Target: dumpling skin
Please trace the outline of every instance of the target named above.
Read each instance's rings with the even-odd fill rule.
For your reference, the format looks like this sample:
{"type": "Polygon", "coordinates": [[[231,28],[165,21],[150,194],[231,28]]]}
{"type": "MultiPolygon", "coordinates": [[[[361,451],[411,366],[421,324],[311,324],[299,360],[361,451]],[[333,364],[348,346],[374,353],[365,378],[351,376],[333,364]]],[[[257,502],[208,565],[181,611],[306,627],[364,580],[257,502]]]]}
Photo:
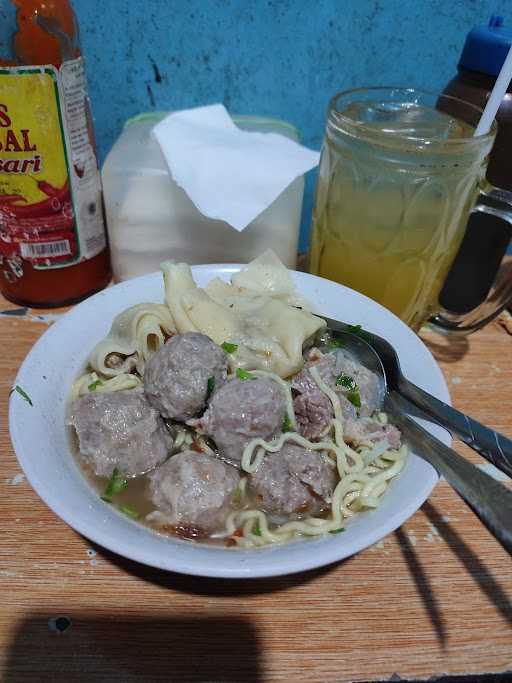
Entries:
{"type": "Polygon", "coordinates": [[[167,304],[173,315],[178,332],[199,331],[207,335],[218,345],[226,341],[238,344],[238,348],[230,357],[231,368],[258,369],[270,371],[285,379],[303,367],[303,350],[318,331],[325,327],[325,321],[307,310],[305,303],[297,294],[289,273],[282,265],[278,268],[274,259],[272,263],[258,262],[232,277],[234,284],[230,285],[215,278],[204,290],[195,285],[189,265],[166,262],[162,264],[167,304]],[[234,282],[245,282],[246,288],[234,282]],[[265,279],[257,285],[256,281],[261,277],[265,279]]]}

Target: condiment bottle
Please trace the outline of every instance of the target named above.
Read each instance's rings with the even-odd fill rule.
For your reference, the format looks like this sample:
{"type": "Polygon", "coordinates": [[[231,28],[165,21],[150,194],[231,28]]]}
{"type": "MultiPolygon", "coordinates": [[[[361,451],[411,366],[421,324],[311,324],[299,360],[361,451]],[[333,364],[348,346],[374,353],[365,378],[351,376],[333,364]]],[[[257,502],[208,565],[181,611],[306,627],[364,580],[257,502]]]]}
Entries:
{"type": "MultiPolygon", "coordinates": [[[[440,296],[440,302],[445,310],[444,319],[435,318],[436,326],[448,329],[460,329],[458,325],[454,326],[452,320],[459,320],[459,316],[467,314],[483,304],[493,288],[499,287],[504,278],[511,276],[504,259],[512,234],[508,217],[502,216],[500,211],[493,209],[491,197],[487,202],[490,206],[490,212],[475,212],[471,215],[463,241],[440,296]]],[[[512,43],[512,28],[503,25],[503,17],[492,16],[487,26],[475,26],[467,36],[458,66],[458,73],[446,86],[444,94],[469,102],[483,109],[512,43]]],[[[504,190],[512,191],[512,85],[510,85],[497,113],[498,133],[489,159],[487,179],[494,185],[504,190]]],[[[492,305],[486,313],[492,317],[492,305]]]]}
{"type": "Polygon", "coordinates": [[[0,290],[7,299],[23,305],[49,307],[73,303],[106,286],[110,279],[110,265],[103,214],[102,194],[83,61],[79,45],[76,17],[68,0],[10,0],[16,7],[16,30],[12,38],[12,53],[0,61],[0,290]]]}

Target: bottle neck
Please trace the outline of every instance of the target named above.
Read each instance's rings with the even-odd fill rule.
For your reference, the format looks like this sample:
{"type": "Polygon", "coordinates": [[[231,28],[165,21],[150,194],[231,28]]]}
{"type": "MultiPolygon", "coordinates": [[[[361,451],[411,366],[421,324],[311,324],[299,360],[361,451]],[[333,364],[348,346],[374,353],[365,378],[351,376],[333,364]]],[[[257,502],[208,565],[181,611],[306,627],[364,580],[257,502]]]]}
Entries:
{"type": "Polygon", "coordinates": [[[52,64],[58,66],[63,62],[80,56],[80,51],[78,43],[78,30],[75,16],[72,8],[68,0],[10,0],[17,8],[16,14],[17,30],[13,37],[14,52],[19,64],[32,65],[52,64]]]}

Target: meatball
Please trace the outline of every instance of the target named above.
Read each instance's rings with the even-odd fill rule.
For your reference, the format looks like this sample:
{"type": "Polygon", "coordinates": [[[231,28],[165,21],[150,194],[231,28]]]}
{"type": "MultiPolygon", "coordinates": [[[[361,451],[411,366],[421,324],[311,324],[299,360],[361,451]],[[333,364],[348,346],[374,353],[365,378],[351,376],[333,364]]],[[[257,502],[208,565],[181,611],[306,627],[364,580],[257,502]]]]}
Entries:
{"type": "Polygon", "coordinates": [[[335,384],[336,378],[339,373],[336,373],[336,360],[333,354],[321,355],[318,360],[308,362],[303,370],[294,377],[291,384],[292,388],[297,395],[294,399],[294,410],[299,432],[307,439],[318,439],[328,426],[333,416],[333,411],[331,401],[319,388],[309,370],[313,366],[317,369],[320,376],[330,387],[336,390],[340,401],[343,417],[347,419],[356,417],[356,409],[341,392],[341,388],[335,384]]]}
{"type": "Polygon", "coordinates": [[[211,531],[221,526],[228,512],[233,495],[240,481],[240,476],[236,470],[211,456],[191,451],[184,451],[172,457],[150,475],[150,492],[153,503],[164,515],[169,516],[171,523],[182,528],[192,528],[198,532],[211,531]]]}
{"type": "Polygon", "coordinates": [[[226,353],[207,336],[196,332],[190,332],[180,335],[175,335],[154,354],[147,363],[144,375],[144,386],[147,397],[152,406],[158,410],[163,417],[181,421],[185,421],[197,415],[203,409],[212,386],[219,388],[226,381],[228,361],[226,353]]]}
{"type": "Polygon", "coordinates": [[[71,423],[75,428],[78,437],[80,454],[90,464],[97,475],[106,477],[111,475],[116,466],[123,475],[136,476],[148,471],[165,461],[173,444],[173,439],[167,430],[161,417],[155,409],[151,407],[146,398],[142,387],[137,388],[110,393],[90,393],[77,399],[72,406],[71,423]]]}
{"type": "Polygon", "coordinates": [[[267,454],[258,470],[251,476],[250,487],[266,512],[281,514],[304,513],[315,513],[328,507],[338,479],[335,468],[329,465],[318,452],[307,450],[295,444],[286,443],[280,451],[267,454]]]}
{"type": "Polygon", "coordinates": [[[220,453],[234,462],[240,462],[245,447],[251,440],[259,437],[266,440],[281,432],[286,408],[284,395],[280,386],[270,378],[258,377],[254,379],[243,380],[237,379],[230,380],[214,393],[208,409],[199,424],[200,429],[214,440],[220,453]]]}
{"type": "Polygon", "coordinates": [[[394,425],[390,424],[382,425],[370,418],[365,417],[355,420],[347,420],[344,427],[344,440],[356,447],[365,444],[374,444],[380,441],[387,440],[390,449],[399,449],[401,442],[401,433],[394,425]]]}
{"type": "Polygon", "coordinates": [[[379,380],[376,374],[361,364],[355,361],[341,351],[336,354],[335,375],[345,374],[353,378],[357,385],[359,392],[361,404],[359,411],[360,416],[370,416],[379,408],[380,402],[380,389],[379,380]]]}

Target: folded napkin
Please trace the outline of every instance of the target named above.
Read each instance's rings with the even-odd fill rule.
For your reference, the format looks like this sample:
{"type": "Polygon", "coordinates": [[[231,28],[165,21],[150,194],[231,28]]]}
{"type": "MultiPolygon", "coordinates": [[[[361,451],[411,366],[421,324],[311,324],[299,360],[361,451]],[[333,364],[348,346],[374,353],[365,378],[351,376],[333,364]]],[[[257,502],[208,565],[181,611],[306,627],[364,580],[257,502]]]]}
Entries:
{"type": "Polygon", "coordinates": [[[153,128],[152,133],[161,148],[175,182],[183,189],[201,213],[210,218],[225,221],[239,232],[248,225],[279,196],[294,179],[316,166],[319,160],[319,153],[311,150],[280,134],[241,131],[234,123],[223,105],[215,104],[208,106],[171,113],[153,128]]]}

